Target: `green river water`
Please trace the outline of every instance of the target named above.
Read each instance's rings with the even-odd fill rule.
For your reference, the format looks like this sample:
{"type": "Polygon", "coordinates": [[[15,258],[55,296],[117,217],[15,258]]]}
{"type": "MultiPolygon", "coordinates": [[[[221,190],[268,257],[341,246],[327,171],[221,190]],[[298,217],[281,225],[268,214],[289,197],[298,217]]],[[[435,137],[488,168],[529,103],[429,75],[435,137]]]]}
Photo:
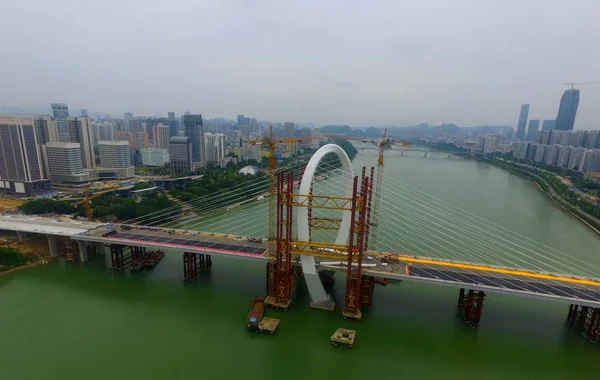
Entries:
{"type": "MultiPolygon", "coordinates": [[[[332,313],[310,309],[308,294],[299,288],[289,311],[267,310],[267,315],[282,320],[275,335],[255,334],[245,331],[244,322],[252,297],[265,293],[264,263],[214,257],[212,272],[194,284],[182,285],[181,254],[169,253],[153,271],[131,274],[107,272],[101,257],[81,266],[57,262],[0,278],[0,379],[267,379],[284,378],[373,379],[411,378],[552,379],[599,378],[600,348],[588,343],[565,325],[567,305],[548,301],[493,294],[487,295],[480,328],[472,331],[456,314],[457,289],[404,281],[376,288],[373,308],[364,312],[362,321],[343,321],[339,308],[332,313]],[[331,346],[328,339],[337,327],[356,329],[357,340],[353,349],[331,346]]],[[[423,157],[400,156],[393,153],[387,156],[385,175],[402,181],[457,206],[596,265],[600,264],[600,239],[580,224],[551,205],[532,183],[495,167],[470,160],[437,156],[423,157]]],[[[211,228],[232,223],[237,212],[255,207],[256,226],[240,228],[239,234],[263,231],[267,215],[265,207],[255,204],[209,221],[211,228]]],[[[376,162],[375,151],[363,151],[357,157],[354,163],[372,165],[376,162]]],[[[342,304],[344,278],[338,274],[334,292],[338,305],[342,304]]]]}

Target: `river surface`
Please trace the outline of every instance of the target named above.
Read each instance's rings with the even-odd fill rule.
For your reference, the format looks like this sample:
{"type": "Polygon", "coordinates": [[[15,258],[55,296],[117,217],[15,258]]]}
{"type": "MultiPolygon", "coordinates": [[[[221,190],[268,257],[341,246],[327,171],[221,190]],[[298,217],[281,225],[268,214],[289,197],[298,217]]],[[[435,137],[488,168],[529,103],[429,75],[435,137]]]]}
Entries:
{"type": "MultiPolygon", "coordinates": [[[[255,335],[244,330],[244,321],[253,296],[265,293],[264,263],[214,257],[212,272],[193,284],[182,285],[181,254],[169,253],[154,270],[135,274],[108,273],[100,256],[81,266],[58,262],[0,278],[0,378],[5,379],[171,379],[380,378],[409,378],[556,379],[598,378],[599,347],[587,343],[566,325],[567,304],[490,293],[486,298],[481,325],[474,331],[457,316],[457,289],[401,281],[376,287],[373,308],[364,312],[362,321],[343,321],[339,307],[333,314],[308,308],[309,296],[299,287],[288,312],[267,309],[267,315],[282,320],[275,335],[255,335]],[[354,348],[330,346],[329,338],[338,326],[357,330],[357,340],[354,348]]],[[[386,158],[385,176],[397,179],[438,198],[597,266],[600,261],[600,240],[584,226],[552,206],[531,182],[489,165],[470,160],[430,154],[427,158],[389,153],[386,158]]],[[[237,234],[266,234],[267,210],[258,202],[229,211],[227,215],[204,219],[193,227],[217,231],[224,226],[234,227],[237,234]],[[244,223],[249,217],[254,223],[244,223]]],[[[355,158],[355,164],[375,165],[375,151],[363,151],[355,158]]],[[[333,293],[339,305],[343,303],[344,277],[337,275],[333,293]]]]}

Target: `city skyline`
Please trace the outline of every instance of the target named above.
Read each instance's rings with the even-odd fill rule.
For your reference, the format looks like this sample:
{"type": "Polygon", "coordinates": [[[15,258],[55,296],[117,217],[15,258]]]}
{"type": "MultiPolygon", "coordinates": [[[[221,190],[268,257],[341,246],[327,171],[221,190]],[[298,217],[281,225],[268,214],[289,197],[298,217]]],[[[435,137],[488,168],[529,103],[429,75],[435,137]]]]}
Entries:
{"type": "MultiPolygon", "coordinates": [[[[291,5],[266,1],[233,1],[224,3],[180,1],[176,5],[154,2],[121,4],[118,13],[93,0],[84,4],[63,0],[47,4],[38,0],[27,4],[15,2],[7,9],[5,21],[0,28],[7,35],[16,36],[1,43],[12,56],[0,72],[0,80],[13,91],[0,94],[0,105],[36,108],[51,102],[65,102],[74,110],[120,114],[129,111],[143,116],[175,110],[201,112],[206,118],[223,117],[233,120],[238,113],[251,114],[261,120],[294,120],[300,123],[364,125],[404,125],[453,123],[466,126],[490,124],[516,126],[519,104],[531,104],[531,117],[543,120],[556,118],[564,82],[597,80],[595,66],[599,55],[592,47],[600,35],[593,16],[600,11],[600,4],[592,0],[563,5],[557,2],[509,2],[486,4],[476,1],[445,2],[427,1],[416,4],[381,3],[376,9],[367,3],[345,2],[343,7],[309,1],[291,5]],[[131,18],[165,20],[164,27],[131,28],[131,18]],[[91,52],[87,60],[71,60],[75,45],[91,52]],[[144,54],[132,54],[132,50],[152,52],[155,58],[146,61],[144,54]],[[399,24],[397,14],[411,14],[409,19],[399,24]],[[69,17],[84,13],[94,15],[92,19],[69,17]],[[13,31],[23,30],[21,20],[28,20],[27,33],[13,31]],[[45,49],[55,41],[65,41],[59,47],[45,49]],[[110,33],[102,32],[107,22],[114,26],[110,33]],[[537,14],[535,28],[531,24],[530,14],[537,14]],[[564,20],[576,20],[566,28],[564,20]],[[196,53],[187,47],[200,46],[196,53]],[[197,23],[198,14],[205,16],[197,23]]],[[[593,105],[600,102],[600,85],[581,86],[581,96],[575,129],[599,129],[600,111],[593,105]]]]}

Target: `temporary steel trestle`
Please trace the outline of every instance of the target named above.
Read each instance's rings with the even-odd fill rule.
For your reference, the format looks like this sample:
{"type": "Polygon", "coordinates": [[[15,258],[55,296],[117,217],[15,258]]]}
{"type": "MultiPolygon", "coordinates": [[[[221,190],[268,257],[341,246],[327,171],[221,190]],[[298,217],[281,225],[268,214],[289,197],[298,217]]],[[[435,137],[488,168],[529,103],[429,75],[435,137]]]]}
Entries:
{"type": "Polygon", "coordinates": [[[121,270],[127,268],[131,264],[132,258],[131,247],[115,244],[110,244],[111,262],[111,269],[116,270],[121,270]]]}
{"type": "Polygon", "coordinates": [[[571,304],[569,308],[567,319],[576,329],[581,331],[582,335],[586,337],[591,343],[596,343],[600,337],[600,308],[596,308],[571,304]]]}
{"type": "Polygon", "coordinates": [[[344,258],[347,262],[346,287],[343,314],[345,318],[353,318],[357,319],[361,318],[360,306],[371,307],[375,280],[372,276],[362,276],[363,253],[366,249],[368,242],[369,225],[371,216],[372,179],[375,170],[371,168],[371,177],[366,175],[366,168],[362,169],[362,178],[354,177],[351,197],[331,196],[320,196],[312,194],[294,194],[294,177],[292,173],[287,174],[279,173],[277,177],[276,190],[276,218],[275,254],[267,265],[267,296],[265,304],[286,309],[291,301],[291,295],[295,279],[300,273],[300,268],[292,265],[292,255],[310,255],[323,256],[327,251],[337,255],[345,251],[344,258]],[[324,229],[339,228],[340,221],[333,219],[329,220],[312,218],[312,208],[335,209],[351,213],[351,219],[348,243],[344,245],[318,242],[301,242],[293,238],[293,207],[308,207],[310,229],[324,229]]]}
{"type": "Polygon", "coordinates": [[[211,255],[189,252],[184,252],[183,256],[184,278],[184,282],[190,282],[196,280],[201,274],[209,271],[212,266],[212,260],[211,255]]]}
{"type": "Polygon", "coordinates": [[[461,288],[459,293],[458,302],[458,307],[462,309],[463,316],[466,323],[470,324],[473,329],[477,328],[479,324],[482,312],[485,295],[484,291],[479,291],[471,290],[465,291],[465,289],[461,288]]]}

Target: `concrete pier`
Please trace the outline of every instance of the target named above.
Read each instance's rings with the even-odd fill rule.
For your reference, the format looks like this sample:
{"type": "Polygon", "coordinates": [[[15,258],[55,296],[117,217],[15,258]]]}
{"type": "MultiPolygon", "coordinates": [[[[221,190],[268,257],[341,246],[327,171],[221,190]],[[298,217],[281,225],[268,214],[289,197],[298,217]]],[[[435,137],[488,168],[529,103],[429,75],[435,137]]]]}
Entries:
{"type": "Polygon", "coordinates": [[[51,256],[56,256],[58,253],[58,248],[57,244],[56,237],[55,235],[46,235],[47,241],[48,239],[49,249],[51,256]]]}
{"type": "Polygon", "coordinates": [[[85,241],[77,240],[77,245],[79,253],[80,262],[82,262],[83,263],[88,261],[88,255],[86,243],[85,241]]]}

